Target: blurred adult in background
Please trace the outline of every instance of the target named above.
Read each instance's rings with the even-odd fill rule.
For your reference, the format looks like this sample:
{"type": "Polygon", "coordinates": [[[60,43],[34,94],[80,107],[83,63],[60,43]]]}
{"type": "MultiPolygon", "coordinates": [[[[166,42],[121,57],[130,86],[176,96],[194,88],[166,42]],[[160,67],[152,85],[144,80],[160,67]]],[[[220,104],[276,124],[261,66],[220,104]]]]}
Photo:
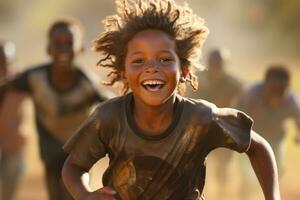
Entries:
{"type": "MultiPolygon", "coordinates": [[[[203,99],[211,102],[215,104],[219,107],[232,107],[235,105],[236,101],[242,93],[243,89],[243,85],[238,79],[227,72],[225,68],[230,56],[230,52],[226,49],[219,48],[221,49],[215,49],[210,52],[208,56],[207,70],[203,72],[198,72],[197,74],[199,82],[199,89],[196,91],[192,91],[188,90],[186,93],[186,96],[196,99],[203,99]]],[[[216,175],[218,186],[219,194],[224,197],[224,192],[226,191],[228,166],[233,155],[233,152],[226,149],[216,149],[209,157],[215,165],[215,170],[214,174],[216,175]]]]}
{"type": "Polygon", "coordinates": [[[26,92],[33,100],[35,111],[35,121],[38,134],[40,155],[44,166],[45,172],[46,183],[50,200],[67,200],[72,199],[66,190],[61,179],[61,170],[66,157],[65,153],[62,149],[63,144],[70,138],[73,133],[87,117],[93,104],[104,101],[112,95],[107,91],[99,90],[98,84],[87,71],[75,64],[75,58],[83,51],[82,40],[82,30],[78,21],[73,19],[63,19],[54,22],[50,27],[48,34],[48,42],[47,51],[51,61],[32,68],[2,83],[0,87],[0,93],[6,93],[12,88],[17,90],[26,92]]]}
{"type": "MultiPolygon", "coordinates": [[[[1,155],[0,160],[0,180],[1,184],[0,195],[0,199],[5,200],[11,200],[15,198],[17,189],[21,176],[23,173],[24,163],[22,150],[23,150],[25,143],[25,135],[21,129],[25,112],[24,107],[25,94],[14,90],[10,90],[4,94],[1,99],[0,104],[0,151],[1,155]]],[[[5,41],[0,41],[0,80],[8,79],[7,78],[14,73],[14,65],[15,47],[13,43],[5,41]]]]}

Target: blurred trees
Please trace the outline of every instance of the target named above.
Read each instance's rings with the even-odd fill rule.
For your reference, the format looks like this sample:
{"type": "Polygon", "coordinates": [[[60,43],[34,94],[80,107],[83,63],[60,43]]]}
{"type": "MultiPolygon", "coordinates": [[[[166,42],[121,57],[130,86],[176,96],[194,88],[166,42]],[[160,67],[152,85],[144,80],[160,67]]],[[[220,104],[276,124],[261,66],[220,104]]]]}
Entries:
{"type": "MultiPolygon", "coordinates": [[[[247,0],[243,7],[243,12],[246,13],[244,26],[245,24],[250,29],[263,30],[270,34],[274,35],[278,42],[286,42],[289,44],[285,44],[296,50],[300,50],[300,1],[298,0],[247,0]]],[[[270,38],[274,39],[273,37],[270,38]]]]}

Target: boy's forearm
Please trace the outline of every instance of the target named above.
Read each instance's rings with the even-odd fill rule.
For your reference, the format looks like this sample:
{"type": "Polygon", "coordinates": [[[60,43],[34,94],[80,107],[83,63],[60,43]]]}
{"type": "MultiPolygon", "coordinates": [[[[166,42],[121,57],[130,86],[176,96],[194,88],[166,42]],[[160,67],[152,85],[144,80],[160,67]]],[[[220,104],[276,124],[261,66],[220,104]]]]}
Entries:
{"type": "Polygon", "coordinates": [[[254,132],[252,130],[252,138],[250,147],[248,151],[247,150],[247,154],[250,160],[252,166],[259,181],[263,191],[266,200],[280,200],[280,193],[279,189],[278,176],[277,167],[274,155],[272,150],[269,144],[260,136],[254,132]]]}
{"type": "Polygon", "coordinates": [[[90,190],[87,184],[88,184],[88,173],[76,165],[72,163],[70,157],[68,157],[63,167],[62,171],[62,175],[63,181],[66,187],[72,196],[75,200],[83,200],[85,195],[91,191],[88,190],[90,190]]]}

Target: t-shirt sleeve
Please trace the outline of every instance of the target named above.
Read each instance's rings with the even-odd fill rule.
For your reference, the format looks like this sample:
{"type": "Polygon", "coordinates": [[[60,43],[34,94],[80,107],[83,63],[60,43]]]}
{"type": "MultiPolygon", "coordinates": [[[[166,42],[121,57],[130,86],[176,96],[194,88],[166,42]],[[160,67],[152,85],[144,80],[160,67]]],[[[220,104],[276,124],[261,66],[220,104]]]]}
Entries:
{"type": "Polygon", "coordinates": [[[2,99],[4,95],[8,88],[9,89],[14,89],[25,92],[30,92],[30,88],[28,82],[28,78],[29,74],[28,71],[26,71],[24,72],[0,81],[0,99],[2,99]]]}
{"type": "Polygon", "coordinates": [[[212,119],[209,126],[208,131],[209,143],[213,145],[211,145],[211,150],[219,147],[223,147],[228,148],[234,150],[238,152],[246,152],[250,146],[251,136],[251,130],[253,122],[251,118],[244,113],[240,111],[234,109],[226,108],[214,108],[212,112],[212,119]]]}
{"type": "Polygon", "coordinates": [[[96,109],[92,115],[87,119],[75,133],[65,144],[63,148],[65,152],[69,153],[69,154],[73,159],[77,165],[81,167],[87,171],[92,167],[94,163],[98,161],[99,159],[104,157],[108,151],[107,150],[107,142],[104,136],[104,133],[101,121],[98,115],[98,109],[96,109]]]}
{"type": "Polygon", "coordinates": [[[30,70],[28,70],[26,71],[16,75],[13,79],[12,79],[10,84],[11,84],[13,88],[24,92],[30,92],[29,80],[30,70]]]}

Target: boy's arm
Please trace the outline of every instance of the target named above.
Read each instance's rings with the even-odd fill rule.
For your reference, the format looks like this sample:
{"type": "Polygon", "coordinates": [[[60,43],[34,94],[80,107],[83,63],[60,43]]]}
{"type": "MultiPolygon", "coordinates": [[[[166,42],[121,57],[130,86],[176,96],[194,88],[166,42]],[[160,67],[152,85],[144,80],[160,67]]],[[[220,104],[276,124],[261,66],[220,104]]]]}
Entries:
{"type": "Polygon", "coordinates": [[[65,185],[68,190],[75,200],[115,200],[114,196],[116,193],[114,190],[108,187],[104,187],[93,192],[91,190],[88,185],[88,172],[77,165],[76,165],[71,156],[69,156],[66,161],[63,167],[62,172],[62,177],[65,185]]]}
{"type": "Polygon", "coordinates": [[[280,193],[279,188],[277,168],[274,155],[272,150],[268,142],[252,130],[251,135],[251,143],[249,148],[246,153],[250,160],[252,166],[259,181],[265,197],[265,200],[280,200],[280,193]]]}

